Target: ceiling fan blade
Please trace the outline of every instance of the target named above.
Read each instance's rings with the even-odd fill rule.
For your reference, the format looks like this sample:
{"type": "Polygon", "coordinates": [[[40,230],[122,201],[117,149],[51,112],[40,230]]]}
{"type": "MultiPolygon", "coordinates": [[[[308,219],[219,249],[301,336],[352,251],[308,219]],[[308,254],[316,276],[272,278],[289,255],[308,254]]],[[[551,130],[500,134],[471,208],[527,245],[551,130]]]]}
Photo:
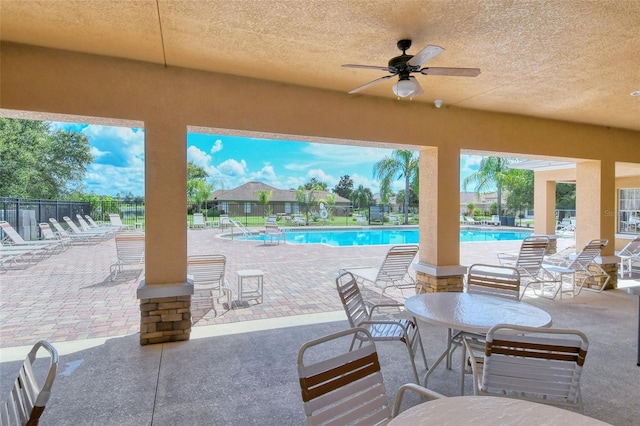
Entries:
{"type": "Polygon", "coordinates": [[[394,76],[395,74],[391,75],[390,75],[382,77],[365,84],[354,89],[348,92],[349,94],[353,94],[358,92],[369,87],[379,83],[394,76]]]}
{"type": "Polygon", "coordinates": [[[443,52],[445,49],[441,47],[432,45],[429,45],[412,57],[407,63],[408,65],[413,66],[419,66],[443,52]]]}
{"type": "Polygon", "coordinates": [[[365,65],[349,64],[345,64],[341,66],[343,67],[354,68],[373,69],[391,72],[391,71],[388,67],[376,66],[365,65]]]}
{"type": "Polygon", "coordinates": [[[458,68],[436,67],[428,67],[420,70],[423,75],[434,75],[451,76],[472,77],[477,77],[480,73],[480,68],[458,68]]]}

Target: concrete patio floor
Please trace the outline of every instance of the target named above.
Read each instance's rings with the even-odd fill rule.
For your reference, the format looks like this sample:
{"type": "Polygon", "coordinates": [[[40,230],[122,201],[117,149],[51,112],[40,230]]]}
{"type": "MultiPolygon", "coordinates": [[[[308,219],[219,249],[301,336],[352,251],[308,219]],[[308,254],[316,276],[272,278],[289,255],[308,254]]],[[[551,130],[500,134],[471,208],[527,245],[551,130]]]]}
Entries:
{"type": "MultiPolygon", "coordinates": [[[[264,246],[260,243],[220,240],[215,230],[189,230],[189,254],[222,253],[227,256],[228,279],[235,284],[237,270],[259,268],[265,272],[265,301],[234,309],[216,318],[204,298],[194,297],[194,328],[189,342],[144,346],[139,345],[139,312],[135,292],[142,270],[129,267],[123,278],[111,283],[107,273],[116,253],[113,239],[93,246],[76,247],[23,270],[14,270],[0,275],[0,395],[4,397],[26,352],[35,341],[44,337],[56,345],[62,357],[51,400],[42,418],[42,425],[84,424],[89,425],[247,425],[290,425],[305,424],[296,373],[296,353],[303,341],[348,327],[333,284],[337,269],[352,265],[379,265],[389,246],[345,248],[286,244],[264,246]]],[[[584,292],[574,299],[553,300],[525,298],[529,302],[550,312],[555,327],[575,327],[585,332],[591,341],[582,383],[585,414],[618,425],[639,424],[640,367],[636,367],[638,298],[618,289],[599,294],[584,292]]],[[[412,380],[406,353],[400,345],[378,344],[388,393],[392,398],[400,384],[412,380]]],[[[467,265],[478,262],[496,263],[495,252],[517,250],[517,242],[461,244],[461,263],[467,265]]],[[[445,343],[445,330],[421,323],[421,329],[429,362],[433,362],[445,343]]],[[[438,366],[428,386],[448,396],[457,394],[458,374],[438,366]]],[[[640,285],[637,275],[620,284],[640,285]]],[[[468,380],[465,393],[473,393],[468,380]]],[[[560,240],[560,249],[571,241],[560,240]]],[[[410,398],[407,405],[418,401],[410,398]]]]}

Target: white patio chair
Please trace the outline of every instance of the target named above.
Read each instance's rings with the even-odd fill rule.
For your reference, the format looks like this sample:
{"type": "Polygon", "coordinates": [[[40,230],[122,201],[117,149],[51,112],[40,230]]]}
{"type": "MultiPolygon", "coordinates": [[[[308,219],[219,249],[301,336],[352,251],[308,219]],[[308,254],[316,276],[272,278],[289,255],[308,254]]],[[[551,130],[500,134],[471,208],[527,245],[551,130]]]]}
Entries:
{"type": "Polygon", "coordinates": [[[50,397],[58,366],[58,354],[55,348],[49,342],[42,340],[35,344],[25,359],[7,399],[3,403],[0,410],[0,425],[4,426],[25,425],[30,426],[37,425],[41,416],[50,397]],[[34,368],[34,364],[43,360],[40,356],[36,362],[37,354],[41,348],[48,352],[48,367],[45,375],[39,373],[38,369],[34,368]]]}
{"type": "Polygon", "coordinates": [[[219,218],[219,226],[222,230],[223,229],[226,227],[233,227],[233,223],[227,214],[221,214],[219,218]]]}
{"type": "Polygon", "coordinates": [[[347,271],[351,272],[356,278],[360,285],[364,285],[369,284],[382,289],[378,301],[379,304],[387,289],[392,288],[397,288],[404,295],[403,291],[407,289],[416,289],[416,282],[409,272],[409,269],[419,249],[419,245],[402,245],[400,246],[394,246],[389,249],[380,267],[361,266],[341,268],[340,272],[347,271]]]}
{"type": "MultiPolygon", "coordinates": [[[[377,304],[367,308],[359,290],[357,280],[351,272],[343,272],[336,279],[336,287],[351,328],[361,327],[366,328],[373,340],[378,341],[390,341],[400,342],[405,345],[408,351],[412,369],[416,383],[420,384],[415,359],[415,353],[420,349],[425,367],[428,371],[428,365],[417,322],[415,319],[377,319],[373,317],[373,312],[380,308],[388,308],[401,309],[403,305],[399,304],[377,304]]],[[[361,346],[365,340],[358,339],[361,346]]]]}
{"type": "Polygon", "coordinates": [[[522,241],[520,249],[518,253],[498,253],[499,263],[504,266],[510,266],[516,268],[520,275],[521,284],[525,284],[521,288],[521,292],[520,299],[524,296],[526,289],[531,285],[535,283],[543,283],[555,279],[546,272],[542,266],[549,244],[549,238],[546,236],[529,236],[522,241]]]}
{"type": "MultiPolygon", "coordinates": [[[[521,297],[520,287],[521,281],[521,276],[517,268],[507,266],[503,266],[480,264],[474,264],[468,268],[464,291],[471,294],[479,294],[519,301],[521,297]]],[[[478,351],[483,348],[485,335],[460,331],[452,331],[452,335],[451,339],[452,347],[451,351],[447,355],[447,367],[451,368],[451,358],[456,348],[463,345],[463,339],[467,339],[470,347],[478,351]]],[[[463,353],[461,370],[468,374],[472,372],[466,368],[466,358],[463,353]]]]}
{"type": "Polygon", "coordinates": [[[274,239],[276,239],[277,244],[279,245],[281,238],[286,244],[286,233],[281,229],[279,227],[275,222],[266,222],[265,226],[264,239],[264,244],[266,244],[268,237],[272,245],[274,239]]]}
{"type": "Polygon", "coordinates": [[[194,229],[198,228],[202,229],[206,229],[206,224],[203,213],[193,213],[193,216],[191,228],[194,229]]]}
{"type": "Polygon", "coordinates": [[[116,252],[116,262],[110,266],[110,270],[111,280],[113,281],[117,278],[118,274],[122,272],[125,266],[130,265],[144,265],[145,261],[145,237],[144,233],[137,231],[121,231],[115,236],[116,252]]]}
{"type": "Polygon", "coordinates": [[[614,252],[620,259],[619,273],[623,279],[626,271],[631,277],[632,272],[633,264],[640,261],[640,235],[625,245],[625,246],[622,250],[614,252]]]}
{"type": "Polygon", "coordinates": [[[297,361],[299,382],[304,409],[308,425],[370,425],[385,424],[400,411],[402,400],[406,390],[411,390],[429,399],[439,399],[445,396],[411,383],[403,385],[397,393],[395,404],[392,412],[386,391],[374,340],[368,331],[362,328],[352,328],[315,339],[304,344],[299,348],[297,361]],[[365,343],[358,348],[353,350],[353,343],[357,340],[365,343]]]}
{"type": "Polygon", "coordinates": [[[225,255],[216,254],[212,255],[196,255],[188,256],[187,261],[187,273],[194,281],[194,291],[204,291],[209,293],[212,299],[212,307],[214,312],[214,316],[217,316],[217,311],[215,305],[215,301],[220,302],[221,298],[225,300],[227,304],[225,312],[232,308],[232,291],[228,284],[225,276],[226,266],[226,259],[225,255]]]}
{"type": "Polygon", "coordinates": [[[542,329],[504,324],[500,324],[491,328],[486,335],[484,357],[480,363],[469,346],[469,351],[474,378],[474,394],[507,397],[521,399],[583,411],[580,389],[580,379],[588,348],[588,338],[579,330],[546,328],[542,329]]]}
{"type": "Polygon", "coordinates": [[[605,289],[611,277],[595,260],[600,254],[602,249],[608,244],[608,240],[595,239],[591,241],[577,254],[566,259],[564,264],[556,265],[549,265],[543,264],[543,268],[555,278],[551,281],[546,281],[541,285],[541,289],[539,295],[543,297],[555,298],[559,293],[562,298],[566,276],[570,278],[567,283],[573,296],[577,296],[583,288],[594,291],[602,292],[605,289]],[[597,282],[602,281],[601,285],[590,287],[584,287],[587,282],[597,282]],[[551,286],[552,292],[550,296],[545,295],[545,288],[551,286]]]}

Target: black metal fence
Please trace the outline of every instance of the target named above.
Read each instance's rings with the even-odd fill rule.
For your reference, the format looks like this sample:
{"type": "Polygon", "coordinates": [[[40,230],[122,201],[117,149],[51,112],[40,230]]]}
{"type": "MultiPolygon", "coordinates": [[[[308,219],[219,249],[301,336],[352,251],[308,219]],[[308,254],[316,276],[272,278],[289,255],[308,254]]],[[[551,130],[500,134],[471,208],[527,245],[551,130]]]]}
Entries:
{"type": "MultiPolygon", "coordinates": [[[[323,218],[318,206],[314,205],[307,209],[294,202],[272,202],[266,205],[256,202],[231,202],[219,203],[209,202],[200,206],[189,204],[187,213],[190,221],[194,212],[203,213],[207,222],[216,222],[221,214],[225,214],[248,227],[263,226],[268,216],[275,215],[283,225],[294,225],[292,219],[294,215],[302,216],[308,225],[319,225],[360,226],[364,224],[356,220],[356,215],[365,216],[368,225],[404,224],[404,213],[388,206],[371,206],[360,209],[354,209],[349,205],[338,205],[330,207],[328,217],[323,218]]],[[[109,223],[109,213],[116,213],[120,215],[123,224],[144,229],[145,217],[145,205],[143,201],[114,200],[66,201],[61,200],[29,199],[10,197],[0,197],[0,219],[9,222],[25,240],[36,240],[40,238],[38,223],[47,222],[53,218],[66,227],[63,217],[67,216],[76,221],[76,214],[91,216],[95,221],[109,223]]],[[[410,206],[409,224],[418,224],[418,206],[410,206]]],[[[5,236],[0,234],[0,239],[5,236]]]]}
{"type": "Polygon", "coordinates": [[[38,199],[30,199],[7,197],[1,197],[0,202],[0,220],[9,222],[20,234],[26,240],[35,240],[40,239],[38,223],[45,222],[49,223],[49,218],[53,218],[66,227],[64,219],[65,215],[74,220],[77,214],[83,215],[90,215],[94,220],[99,221],[109,222],[109,213],[119,213],[124,224],[144,223],[144,203],[127,202],[116,200],[76,201],[69,201],[38,199]]]}

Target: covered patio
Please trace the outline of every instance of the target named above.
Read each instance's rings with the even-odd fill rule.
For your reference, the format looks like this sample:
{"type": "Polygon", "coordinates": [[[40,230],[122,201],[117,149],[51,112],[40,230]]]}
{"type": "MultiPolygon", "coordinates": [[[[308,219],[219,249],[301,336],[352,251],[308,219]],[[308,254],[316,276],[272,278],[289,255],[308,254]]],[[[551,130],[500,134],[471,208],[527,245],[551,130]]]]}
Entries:
{"type": "MultiPolygon", "coordinates": [[[[459,291],[469,262],[459,241],[460,176],[460,155],[475,154],[567,161],[576,164],[578,227],[575,238],[578,246],[595,237],[616,241],[617,187],[640,187],[640,109],[637,65],[640,11],[637,2],[511,2],[366,2],[222,2],[148,0],[131,3],[2,1],[1,8],[0,116],[141,127],[145,130],[146,296],[141,306],[133,295],[135,284],[125,289],[104,281],[103,271],[85,266],[60,272],[60,287],[65,288],[70,271],[77,275],[79,288],[93,286],[121,298],[101,322],[90,322],[87,330],[76,317],[54,328],[64,334],[77,327],[87,334],[79,339],[102,338],[95,347],[64,349],[66,366],[59,372],[58,391],[44,415],[53,423],[122,424],[218,423],[223,424],[300,424],[303,418],[296,398],[293,354],[301,341],[345,325],[339,317],[321,317],[322,324],[300,326],[301,316],[290,317],[297,327],[262,330],[266,317],[244,322],[250,329],[237,334],[203,338],[197,326],[183,330],[189,342],[141,346],[140,322],[117,338],[98,327],[126,327],[129,318],[138,318],[145,302],[167,296],[190,297],[186,260],[191,249],[186,222],[186,134],[191,131],[420,151],[420,255],[416,268],[418,280],[431,291],[459,291]],[[424,80],[425,94],[412,100],[398,99],[384,83],[353,96],[346,92],[381,75],[340,68],[349,63],[385,66],[390,57],[398,55],[397,40],[414,39],[413,54],[430,43],[448,49],[428,66],[481,68],[479,77],[468,79],[448,77],[424,80]],[[615,169],[620,162],[636,170],[621,183],[615,169]]],[[[636,300],[617,289],[561,301],[531,300],[553,314],[555,326],[575,326],[593,339],[583,387],[586,414],[620,425],[638,423],[636,398],[639,369],[635,366],[636,300]]],[[[318,265],[298,250],[281,267],[301,274],[282,278],[287,285],[280,296],[285,302],[296,285],[306,296],[306,278],[318,265]]],[[[28,319],[33,303],[47,305],[75,298],[45,298],[50,287],[29,293],[22,286],[7,289],[23,303],[13,311],[2,311],[3,318],[28,319]]],[[[536,198],[536,232],[550,234],[553,190],[550,178],[536,198]]],[[[42,324],[55,324],[56,316],[31,323],[32,329],[10,328],[10,347],[39,336],[56,336],[42,324]]],[[[321,275],[329,298],[332,275],[347,260],[381,259],[374,250],[347,258],[318,258],[328,271],[321,275]]],[[[255,251],[235,264],[266,264],[275,254],[271,246],[267,255],[255,251]]],[[[389,393],[406,380],[400,371],[386,374],[389,393]]],[[[423,327],[430,354],[441,330],[423,327]]],[[[604,263],[615,266],[614,243],[602,252],[604,263]]],[[[451,381],[445,372],[435,387],[445,394],[451,381]]],[[[214,324],[211,333],[225,333],[236,325],[214,324]]],[[[3,391],[6,370],[14,366],[3,350],[3,391]]],[[[13,281],[1,275],[3,294],[13,281]]],[[[104,301],[98,298],[84,303],[102,308],[104,301]]],[[[385,365],[394,367],[391,348],[385,365]]]]}
{"type": "MultiPolygon", "coordinates": [[[[139,346],[139,316],[135,291],[143,270],[129,265],[120,279],[110,283],[108,276],[115,254],[114,239],[90,246],[77,246],[23,270],[12,270],[0,276],[3,321],[0,325],[0,395],[6,395],[17,367],[35,339],[48,338],[61,353],[61,362],[51,398],[41,424],[70,424],[81,418],[84,425],[154,424],[297,425],[305,422],[295,368],[297,350],[304,341],[348,327],[333,280],[339,267],[379,263],[388,246],[343,248],[286,244],[265,246],[260,242],[232,241],[216,238],[217,230],[188,231],[189,254],[224,253],[228,260],[228,281],[235,283],[237,269],[258,268],[265,270],[265,303],[245,305],[215,318],[208,298],[198,295],[193,298],[194,323],[190,342],[139,346]]],[[[575,327],[586,333],[590,342],[582,383],[586,415],[617,425],[634,425],[640,413],[636,400],[640,368],[635,366],[638,300],[621,289],[595,293],[583,291],[578,297],[552,300],[527,297],[523,300],[550,312],[555,327],[575,327]]],[[[412,380],[411,369],[402,345],[378,343],[388,395],[393,398],[399,385],[412,380]]],[[[461,263],[467,266],[475,262],[496,263],[495,252],[515,250],[520,242],[461,243],[461,263]]],[[[458,393],[458,363],[450,371],[438,366],[429,380],[429,387],[451,397],[458,393]]],[[[421,323],[422,336],[430,365],[445,345],[446,329],[421,323]]],[[[638,273],[619,282],[621,286],[640,285],[638,273]]],[[[560,239],[559,248],[572,243],[572,239],[560,239]]],[[[472,394],[471,381],[467,378],[465,392],[472,394]]],[[[407,407],[418,402],[416,398],[408,398],[407,407]]]]}

